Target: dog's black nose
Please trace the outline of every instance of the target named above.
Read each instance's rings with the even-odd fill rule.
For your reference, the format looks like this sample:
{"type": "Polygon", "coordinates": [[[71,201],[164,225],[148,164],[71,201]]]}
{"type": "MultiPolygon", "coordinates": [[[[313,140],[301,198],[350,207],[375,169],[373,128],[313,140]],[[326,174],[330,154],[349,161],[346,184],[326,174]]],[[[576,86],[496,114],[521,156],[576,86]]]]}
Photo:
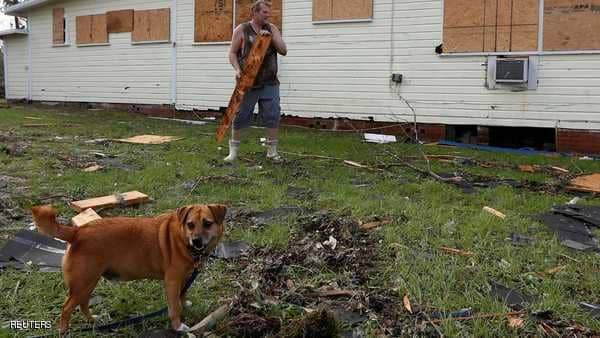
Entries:
{"type": "Polygon", "coordinates": [[[197,239],[193,239],[192,242],[193,246],[197,248],[201,248],[203,247],[203,243],[202,238],[195,238],[197,239]]]}

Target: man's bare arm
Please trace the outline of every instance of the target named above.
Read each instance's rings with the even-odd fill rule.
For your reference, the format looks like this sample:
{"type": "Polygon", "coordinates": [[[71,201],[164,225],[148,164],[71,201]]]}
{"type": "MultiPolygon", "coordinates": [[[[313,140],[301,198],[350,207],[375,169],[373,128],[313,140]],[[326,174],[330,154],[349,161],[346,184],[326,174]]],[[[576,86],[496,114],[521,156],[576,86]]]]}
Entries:
{"type": "Polygon", "coordinates": [[[243,33],[240,25],[235,29],[233,33],[232,38],[229,54],[229,59],[230,63],[233,67],[236,73],[236,78],[239,79],[242,71],[239,63],[237,55],[242,45],[243,39],[243,33]]]}
{"type": "Polygon", "coordinates": [[[272,34],[272,41],[274,45],[274,46],[278,53],[284,56],[287,55],[287,47],[285,43],[282,38],[282,36],[279,30],[275,25],[271,24],[270,23],[272,34]]]}

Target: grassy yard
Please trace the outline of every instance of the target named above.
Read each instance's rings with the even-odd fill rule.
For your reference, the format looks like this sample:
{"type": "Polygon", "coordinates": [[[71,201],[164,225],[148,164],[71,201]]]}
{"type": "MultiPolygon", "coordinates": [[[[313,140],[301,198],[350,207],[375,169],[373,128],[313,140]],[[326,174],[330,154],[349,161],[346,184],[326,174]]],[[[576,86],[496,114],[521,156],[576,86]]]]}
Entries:
{"type": "MultiPolygon", "coordinates": [[[[349,313],[367,316],[354,330],[366,336],[398,336],[431,335],[494,337],[503,336],[541,336],[545,332],[531,313],[550,310],[552,328],[566,335],[576,324],[592,332],[600,333],[600,322],[577,306],[580,301],[600,304],[600,260],[597,254],[564,248],[547,228],[532,217],[575,197],[561,188],[562,177],[545,172],[529,174],[510,167],[520,164],[555,165],[575,173],[600,171],[600,162],[553,156],[520,156],[436,146],[418,146],[399,143],[384,145],[362,143],[358,135],[283,128],[279,139],[285,162],[273,164],[265,159],[266,150],[258,143],[265,131],[250,128],[242,144],[241,159],[232,166],[221,162],[227,151],[226,141],[220,147],[213,142],[216,125],[194,126],[121,112],[22,106],[0,111],[0,208],[11,209],[15,220],[0,209],[0,244],[30,222],[28,207],[51,202],[65,219],[76,215],[68,206],[69,201],[135,190],[151,195],[153,202],[138,207],[103,209],[100,216],[151,216],[194,203],[224,203],[231,209],[226,239],[246,240],[253,247],[246,258],[210,261],[188,294],[194,305],[184,311],[185,321],[190,327],[226,301],[236,305],[213,331],[220,336],[250,335],[297,336],[313,336],[310,325],[326,328],[326,319],[306,314],[320,307],[331,309],[343,307],[342,320],[349,313]],[[491,280],[537,298],[527,309],[522,327],[509,328],[506,316],[432,322],[433,312],[471,309],[475,315],[505,313],[512,311],[489,292],[491,280]],[[434,155],[444,154],[465,157],[473,161],[431,161],[431,169],[438,173],[457,172],[464,176],[491,181],[508,178],[525,184],[521,187],[506,185],[478,188],[471,193],[398,164],[401,158],[422,169],[427,168],[420,151],[434,155]],[[173,135],[184,139],[160,145],[134,145],[107,141],[87,144],[86,140],[124,138],[141,134],[173,135]],[[257,221],[257,212],[295,205],[301,213],[284,213],[257,221]],[[352,291],[352,297],[319,297],[314,294],[325,288],[352,291]],[[534,238],[532,245],[516,246],[506,239],[512,233],[534,238]],[[359,229],[360,222],[387,220],[391,222],[367,231],[359,229]],[[468,257],[441,252],[440,247],[456,248],[474,253],[468,257]],[[81,169],[94,161],[104,165],[105,169],[90,174],[81,169]],[[486,205],[507,214],[504,220],[481,210],[486,205]],[[415,314],[404,310],[403,296],[410,298],[415,314]],[[360,168],[344,164],[342,160],[351,160],[372,167],[360,168]],[[562,265],[563,269],[554,273],[543,272],[562,265]],[[337,248],[330,245],[329,237],[337,239],[337,248]],[[48,127],[26,127],[40,122],[48,127]],[[324,157],[300,157],[300,153],[324,157]]],[[[11,331],[6,326],[9,320],[51,320],[55,326],[66,292],[60,273],[24,272],[10,269],[0,272],[0,336],[47,334],[55,330],[11,331]]],[[[91,308],[103,323],[147,313],[166,305],[161,282],[144,281],[116,284],[101,280],[93,294],[97,301],[91,308]]],[[[148,329],[169,328],[169,319],[159,318],[109,334],[124,337],[135,336],[148,329]]],[[[75,328],[88,325],[78,310],[70,323],[75,328]]],[[[600,201],[587,195],[581,204],[600,205],[600,201]]],[[[337,324],[342,332],[353,331],[343,320],[337,324]]]]}

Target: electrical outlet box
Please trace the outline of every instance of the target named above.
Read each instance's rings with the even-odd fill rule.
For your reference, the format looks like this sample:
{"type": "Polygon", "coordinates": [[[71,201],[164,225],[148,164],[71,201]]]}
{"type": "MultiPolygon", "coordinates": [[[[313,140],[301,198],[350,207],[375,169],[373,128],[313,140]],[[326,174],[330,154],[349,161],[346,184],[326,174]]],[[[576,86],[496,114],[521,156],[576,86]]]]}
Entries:
{"type": "Polygon", "coordinates": [[[391,78],[393,82],[398,83],[402,83],[403,78],[403,74],[393,73],[391,78]]]}

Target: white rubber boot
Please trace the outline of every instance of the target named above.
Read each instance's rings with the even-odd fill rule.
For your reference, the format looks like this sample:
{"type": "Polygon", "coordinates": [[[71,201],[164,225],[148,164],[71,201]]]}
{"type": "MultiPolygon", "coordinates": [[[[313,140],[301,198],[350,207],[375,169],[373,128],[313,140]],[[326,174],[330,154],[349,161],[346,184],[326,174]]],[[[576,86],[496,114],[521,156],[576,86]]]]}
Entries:
{"type": "Polygon", "coordinates": [[[226,162],[232,162],[236,160],[237,159],[238,153],[240,146],[240,141],[230,140],[229,141],[229,155],[223,159],[226,162]]]}
{"type": "Polygon", "coordinates": [[[277,162],[282,160],[281,156],[278,154],[277,150],[278,140],[276,139],[267,139],[266,143],[267,149],[267,153],[266,157],[269,159],[277,162]]]}

